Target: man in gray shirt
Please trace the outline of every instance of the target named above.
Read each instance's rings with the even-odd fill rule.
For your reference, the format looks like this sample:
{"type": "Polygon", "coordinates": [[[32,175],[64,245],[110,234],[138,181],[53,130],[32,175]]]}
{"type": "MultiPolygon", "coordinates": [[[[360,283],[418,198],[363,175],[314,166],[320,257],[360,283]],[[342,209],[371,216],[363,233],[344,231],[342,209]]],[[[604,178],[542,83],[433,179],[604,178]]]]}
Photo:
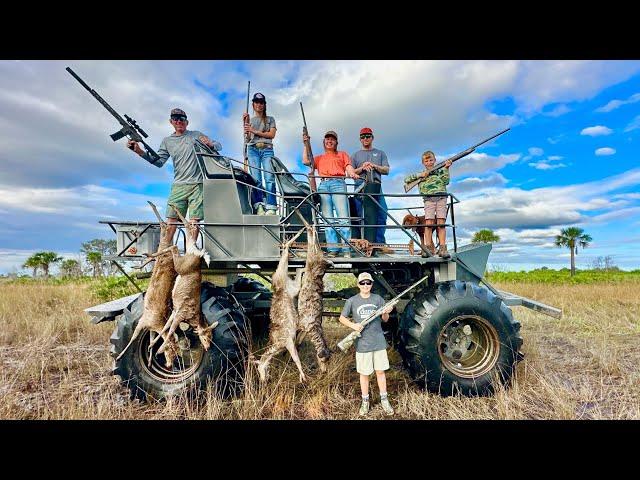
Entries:
{"type": "Polygon", "coordinates": [[[170,123],[174,128],[175,132],[169,136],[164,138],[157,152],[159,158],[155,159],[146,153],[135,141],[131,140],[127,143],[127,147],[156,167],[161,168],[171,156],[174,166],[174,179],[168,201],[166,216],[168,220],[168,232],[172,237],[175,232],[178,221],[177,213],[168,205],[174,204],[186,219],[188,207],[190,221],[197,222],[203,218],[203,186],[202,173],[193,148],[195,141],[198,140],[217,151],[221,150],[222,146],[219,142],[213,141],[201,132],[187,130],[188,121],[186,113],[182,109],[174,108],[170,114],[170,123]]]}
{"type": "MultiPolygon", "coordinates": [[[[354,153],[351,157],[351,163],[360,179],[355,181],[356,190],[365,180],[371,171],[369,179],[377,183],[381,184],[381,175],[388,175],[390,169],[386,153],[373,147],[373,133],[370,128],[365,127],[360,130],[360,140],[362,149],[354,153]]],[[[376,220],[376,225],[386,225],[387,217],[386,213],[387,207],[385,199],[383,195],[373,197],[379,202],[384,210],[378,209],[376,220]]],[[[376,228],[375,243],[386,243],[385,236],[385,226],[376,228]]],[[[362,197],[355,196],[355,202],[358,216],[363,217],[362,197]]],[[[380,193],[382,193],[381,185],[380,187],[380,193]]]]}
{"type": "Polygon", "coordinates": [[[340,323],[360,333],[360,337],[356,341],[356,368],[360,376],[360,382],[362,397],[362,403],[360,409],[360,415],[366,415],[369,410],[369,376],[375,371],[381,398],[381,406],[387,415],[393,415],[393,409],[389,403],[387,395],[385,370],[390,369],[386,349],[386,342],[380,321],[388,321],[392,306],[386,308],[382,314],[363,327],[360,323],[385,304],[384,300],[381,296],[371,293],[373,279],[369,273],[363,272],[358,277],[358,286],[361,292],[346,301],[339,319],[340,323]],[[348,318],[353,317],[353,322],[348,318]]]}

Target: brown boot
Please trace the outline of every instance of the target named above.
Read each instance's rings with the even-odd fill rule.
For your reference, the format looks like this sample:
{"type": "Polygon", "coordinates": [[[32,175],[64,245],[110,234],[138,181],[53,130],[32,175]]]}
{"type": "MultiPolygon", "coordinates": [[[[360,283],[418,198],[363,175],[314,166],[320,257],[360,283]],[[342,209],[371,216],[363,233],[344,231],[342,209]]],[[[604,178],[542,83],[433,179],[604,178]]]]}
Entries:
{"type": "MultiPolygon", "coordinates": [[[[426,244],[428,245],[424,245],[425,249],[429,251],[433,257],[436,253],[435,246],[432,244],[426,244]]],[[[421,256],[425,258],[428,258],[428,256],[425,252],[421,251],[421,256]]]]}
{"type": "Polygon", "coordinates": [[[451,258],[451,256],[448,252],[447,248],[445,244],[441,244],[438,250],[438,255],[442,258],[451,258]]]}

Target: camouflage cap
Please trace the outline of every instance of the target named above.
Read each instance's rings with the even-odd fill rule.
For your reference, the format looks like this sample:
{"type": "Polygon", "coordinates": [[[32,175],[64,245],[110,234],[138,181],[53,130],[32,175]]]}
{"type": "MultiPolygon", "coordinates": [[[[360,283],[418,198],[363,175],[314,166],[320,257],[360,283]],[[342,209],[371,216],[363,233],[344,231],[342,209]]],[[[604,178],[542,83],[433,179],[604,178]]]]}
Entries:
{"type": "Polygon", "coordinates": [[[175,108],[171,110],[170,115],[182,115],[186,117],[187,117],[186,113],[181,109],[179,108],[175,108]]]}

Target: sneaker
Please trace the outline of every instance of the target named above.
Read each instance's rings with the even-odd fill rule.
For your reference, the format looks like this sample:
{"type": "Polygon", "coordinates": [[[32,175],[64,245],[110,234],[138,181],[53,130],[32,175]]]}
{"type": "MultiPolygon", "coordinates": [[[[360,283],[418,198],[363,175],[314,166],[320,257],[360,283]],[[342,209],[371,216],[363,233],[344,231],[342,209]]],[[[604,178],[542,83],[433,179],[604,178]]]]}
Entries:
{"type": "Polygon", "coordinates": [[[342,252],[342,256],[346,258],[351,258],[352,254],[351,250],[347,250],[342,252]]]}
{"type": "Polygon", "coordinates": [[[369,400],[362,400],[362,402],[359,410],[359,414],[360,416],[364,416],[368,414],[370,408],[370,404],[369,400]]]}
{"type": "Polygon", "coordinates": [[[266,211],[266,215],[270,215],[274,216],[277,215],[277,211],[274,209],[267,209],[266,211]]]}
{"type": "Polygon", "coordinates": [[[389,402],[387,398],[383,399],[381,399],[381,406],[383,410],[386,415],[390,416],[394,414],[394,411],[389,402]]]}
{"type": "Polygon", "coordinates": [[[262,204],[258,204],[257,208],[256,209],[256,215],[265,215],[266,213],[264,206],[262,204]]]}
{"type": "Polygon", "coordinates": [[[326,256],[332,258],[338,257],[337,256],[337,252],[333,251],[328,251],[326,256]]]}
{"type": "Polygon", "coordinates": [[[441,244],[438,250],[438,255],[442,258],[450,258],[451,256],[448,252],[446,245],[443,244],[442,246],[441,244]]]}

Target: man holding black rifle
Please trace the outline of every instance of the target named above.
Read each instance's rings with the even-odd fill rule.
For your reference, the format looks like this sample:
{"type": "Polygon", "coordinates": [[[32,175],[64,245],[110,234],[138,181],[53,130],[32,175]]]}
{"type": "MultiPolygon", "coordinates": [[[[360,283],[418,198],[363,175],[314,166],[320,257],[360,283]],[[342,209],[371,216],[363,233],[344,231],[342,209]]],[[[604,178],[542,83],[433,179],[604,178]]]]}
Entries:
{"type": "Polygon", "coordinates": [[[163,139],[157,153],[159,158],[155,159],[144,151],[136,141],[129,140],[126,146],[156,167],[161,168],[171,156],[174,166],[174,178],[167,204],[166,216],[168,220],[168,233],[173,236],[177,227],[178,221],[177,215],[169,205],[174,204],[186,219],[188,206],[190,221],[195,223],[203,219],[203,182],[201,169],[198,164],[194,148],[196,139],[218,152],[222,149],[221,143],[211,140],[201,132],[197,131],[187,130],[188,121],[186,113],[181,108],[173,108],[170,113],[170,123],[176,131],[163,139]]]}

